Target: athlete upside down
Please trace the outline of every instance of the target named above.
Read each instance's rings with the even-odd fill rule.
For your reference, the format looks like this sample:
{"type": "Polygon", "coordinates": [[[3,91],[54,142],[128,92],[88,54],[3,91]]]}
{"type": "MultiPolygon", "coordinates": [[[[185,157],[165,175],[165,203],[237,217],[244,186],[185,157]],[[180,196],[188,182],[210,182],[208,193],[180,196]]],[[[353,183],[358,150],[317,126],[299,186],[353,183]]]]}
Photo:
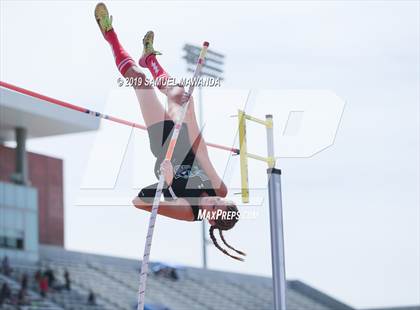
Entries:
{"type": "MultiPolygon", "coordinates": [[[[227,192],[226,186],[217,173],[209,158],[206,144],[199,129],[195,115],[193,98],[191,97],[184,120],[171,161],[164,160],[169,141],[172,133],[176,118],[180,110],[184,94],[184,87],[177,85],[171,85],[166,81],[170,78],[157,60],[156,56],[161,54],[153,49],[154,35],[152,31],[147,32],[143,39],[143,53],[139,61],[140,66],[149,70],[153,77],[159,90],[168,97],[168,110],[166,111],[158,99],[156,93],[143,72],[122,46],[112,25],[112,17],[103,3],[99,3],[95,9],[95,18],[105,39],[111,46],[117,67],[121,74],[126,78],[136,81],[133,85],[148,132],[151,150],[156,159],[154,171],[157,179],[162,172],[165,178],[165,186],[163,192],[165,200],[159,204],[158,213],[178,220],[191,221],[197,221],[200,210],[211,213],[209,234],[215,246],[226,255],[238,260],[244,259],[231,254],[219,245],[214,235],[214,230],[218,229],[221,240],[230,249],[241,255],[246,254],[232,247],[225,241],[222,231],[232,229],[238,220],[238,216],[225,216],[225,212],[239,215],[238,209],[232,201],[225,199],[227,192]]],[[[132,201],[135,207],[150,212],[157,187],[157,182],[141,190],[138,195],[132,201]]]]}

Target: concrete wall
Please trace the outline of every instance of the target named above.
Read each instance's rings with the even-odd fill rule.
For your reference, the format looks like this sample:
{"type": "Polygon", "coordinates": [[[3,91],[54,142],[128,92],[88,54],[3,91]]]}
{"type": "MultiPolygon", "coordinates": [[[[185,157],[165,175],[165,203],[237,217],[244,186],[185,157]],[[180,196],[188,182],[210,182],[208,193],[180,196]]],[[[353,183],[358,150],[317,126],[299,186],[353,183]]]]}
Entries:
{"type": "MultiPolygon", "coordinates": [[[[29,179],[32,187],[36,188],[38,193],[38,203],[39,243],[60,246],[64,246],[64,227],[63,192],[63,161],[59,159],[43,155],[28,152],[29,179]]],[[[10,182],[10,176],[15,172],[15,149],[0,145],[0,181],[10,182]]]]}

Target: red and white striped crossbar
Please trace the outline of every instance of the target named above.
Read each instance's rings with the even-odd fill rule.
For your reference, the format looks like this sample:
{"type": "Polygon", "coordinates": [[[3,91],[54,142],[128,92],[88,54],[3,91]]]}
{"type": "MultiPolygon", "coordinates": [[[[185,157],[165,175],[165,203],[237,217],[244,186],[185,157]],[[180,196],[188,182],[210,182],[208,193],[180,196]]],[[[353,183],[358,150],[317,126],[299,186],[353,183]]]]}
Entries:
{"type": "MultiPolygon", "coordinates": [[[[11,84],[6,82],[0,81],[0,87],[6,88],[19,93],[36,98],[46,101],[46,102],[70,109],[96,117],[104,119],[118,123],[124,125],[132,127],[139,129],[146,130],[147,128],[146,126],[133,122],[128,121],[114,116],[104,114],[82,107],[59,100],[25,89],[11,84]]],[[[207,146],[231,152],[235,154],[239,154],[239,149],[225,146],[213,143],[207,142],[207,146]]]]}

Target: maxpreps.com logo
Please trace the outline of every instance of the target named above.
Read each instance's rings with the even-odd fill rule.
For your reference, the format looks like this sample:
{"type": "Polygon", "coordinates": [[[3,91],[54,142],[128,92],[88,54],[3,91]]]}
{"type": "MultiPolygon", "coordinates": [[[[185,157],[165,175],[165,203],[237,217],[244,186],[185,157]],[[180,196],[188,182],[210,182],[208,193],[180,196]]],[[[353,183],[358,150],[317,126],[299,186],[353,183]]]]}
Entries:
{"type": "Polygon", "coordinates": [[[249,210],[233,211],[229,211],[218,209],[214,211],[212,211],[204,210],[200,208],[197,216],[198,220],[202,220],[205,219],[210,220],[214,220],[218,219],[218,220],[247,219],[254,219],[258,217],[258,212],[255,210],[249,210]]]}

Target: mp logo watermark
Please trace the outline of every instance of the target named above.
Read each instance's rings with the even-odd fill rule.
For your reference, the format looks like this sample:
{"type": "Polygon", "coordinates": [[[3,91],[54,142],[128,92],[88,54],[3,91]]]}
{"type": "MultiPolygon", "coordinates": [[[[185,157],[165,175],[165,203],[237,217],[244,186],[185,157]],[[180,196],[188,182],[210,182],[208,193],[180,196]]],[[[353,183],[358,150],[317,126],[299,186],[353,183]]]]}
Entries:
{"type": "MultiPolygon", "coordinates": [[[[211,92],[206,93],[205,105],[211,105],[212,110],[206,107],[206,123],[218,125],[212,126],[212,138],[220,137],[231,144],[238,135],[237,120],[232,120],[229,115],[240,109],[251,115],[262,117],[266,114],[273,114],[275,147],[275,154],[281,169],[281,160],[287,158],[310,158],[330,147],[334,144],[346,103],[333,92],[326,90],[237,90],[227,91],[218,89],[218,94],[213,96],[211,92]],[[228,98],[224,102],[219,98],[228,98]]],[[[155,173],[155,158],[150,149],[149,136],[144,130],[102,121],[101,129],[97,131],[93,141],[76,204],[86,206],[102,206],[129,205],[140,189],[157,181],[155,173]]],[[[105,108],[105,114],[116,115],[134,122],[142,122],[139,105],[131,89],[120,88],[110,92],[105,108]]],[[[257,129],[247,129],[248,146],[265,151],[265,139],[257,129]]],[[[214,150],[218,165],[226,164],[233,159],[233,171],[239,171],[239,160],[227,155],[221,158],[220,154],[227,151],[214,150]]],[[[227,145],[236,149],[238,145],[227,145]]],[[[252,176],[253,172],[249,170],[249,175],[252,176]]],[[[206,133],[203,133],[207,143],[206,133]]]]}

